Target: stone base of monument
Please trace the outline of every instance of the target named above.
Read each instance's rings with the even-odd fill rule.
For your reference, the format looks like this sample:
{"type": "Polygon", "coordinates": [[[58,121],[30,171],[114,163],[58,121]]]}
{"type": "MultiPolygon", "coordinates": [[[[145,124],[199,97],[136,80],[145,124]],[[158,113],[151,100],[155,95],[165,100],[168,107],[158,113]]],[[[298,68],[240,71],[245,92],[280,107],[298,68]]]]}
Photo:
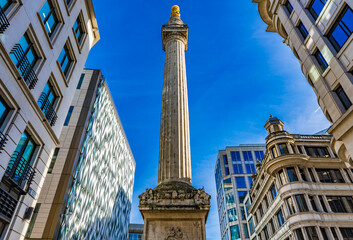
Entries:
{"type": "Polygon", "coordinates": [[[155,189],[147,189],[146,192],[139,196],[140,201],[139,206],[140,211],[144,219],[144,229],[143,240],[206,240],[205,226],[209,210],[210,210],[210,196],[202,189],[197,189],[187,183],[177,181],[175,182],[171,182],[159,184],[155,189]]]}

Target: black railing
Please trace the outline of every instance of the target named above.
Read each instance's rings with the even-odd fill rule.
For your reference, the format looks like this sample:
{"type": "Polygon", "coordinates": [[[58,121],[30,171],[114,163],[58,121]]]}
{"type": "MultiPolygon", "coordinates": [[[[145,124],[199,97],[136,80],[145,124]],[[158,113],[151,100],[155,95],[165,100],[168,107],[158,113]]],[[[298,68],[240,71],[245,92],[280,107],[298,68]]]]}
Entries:
{"type": "Polygon", "coordinates": [[[4,176],[8,179],[11,185],[17,188],[21,191],[21,194],[26,194],[33,179],[35,174],[35,170],[30,166],[30,161],[28,161],[22,157],[23,156],[18,153],[20,152],[15,152],[12,157],[9,163],[4,176]]]}
{"type": "Polygon", "coordinates": [[[0,215],[5,218],[9,223],[15,211],[18,201],[17,199],[12,196],[6,191],[0,187],[0,215]]]}
{"type": "Polygon", "coordinates": [[[5,144],[7,139],[5,135],[0,131],[0,151],[1,153],[1,149],[2,151],[5,144]]]}
{"type": "Polygon", "coordinates": [[[18,68],[22,76],[22,77],[30,89],[34,88],[38,80],[38,79],[29,60],[28,59],[20,44],[16,44],[10,53],[13,54],[18,62],[16,67],[18,68]]]}
{"type": "Polygon", "coordinates": [[[39,106],[40,105],[43,112],[46,117],[47,120],[51,126],[54,126],[58,117],[50,101],[49,102],[46,95],[47,94],[43,92],[40,97],[38,101],[39,106]]]}
{"type": "Polygon", "coordinates": [[[0,8],[0,33],[4,33],[8,26],[10,25],[8,20],[5,14],[5,13],[1,7],[0,8]]]}

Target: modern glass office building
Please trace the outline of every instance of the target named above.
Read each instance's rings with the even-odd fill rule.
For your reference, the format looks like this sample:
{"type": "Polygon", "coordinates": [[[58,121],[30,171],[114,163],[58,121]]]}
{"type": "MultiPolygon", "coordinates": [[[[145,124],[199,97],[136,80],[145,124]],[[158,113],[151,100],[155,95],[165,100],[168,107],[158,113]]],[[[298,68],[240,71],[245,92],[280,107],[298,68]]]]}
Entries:
{"type": "Polygon", "coordinates": [[[250,188],[252,183],[252,176],[256,171],[256,164],[263,159],[265,150],[265,145],[259,144],[250,144],[231,147],[226,147],[226,149],[219,151],[215,171],[215,178],[217,193],[217,204],[222,240],[239,239],[249,239],[248,223],[246,222],[245,205],[244,199],[250,188]]]}

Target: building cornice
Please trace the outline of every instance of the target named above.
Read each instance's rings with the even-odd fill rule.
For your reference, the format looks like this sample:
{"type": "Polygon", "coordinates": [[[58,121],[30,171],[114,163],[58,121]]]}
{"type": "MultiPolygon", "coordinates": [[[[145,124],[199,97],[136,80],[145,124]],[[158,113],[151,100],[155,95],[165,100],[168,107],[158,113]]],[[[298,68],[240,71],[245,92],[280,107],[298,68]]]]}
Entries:
{"type": "Polygon", "coordinates": [[[100,36],[98,28],[98,26],[94,9],[92,0],[85,0],[86,5],[88,14],[91,21],[93,34],[94,36],[94,40],[91,47],[92,47],[100,40],[100,36]]]}

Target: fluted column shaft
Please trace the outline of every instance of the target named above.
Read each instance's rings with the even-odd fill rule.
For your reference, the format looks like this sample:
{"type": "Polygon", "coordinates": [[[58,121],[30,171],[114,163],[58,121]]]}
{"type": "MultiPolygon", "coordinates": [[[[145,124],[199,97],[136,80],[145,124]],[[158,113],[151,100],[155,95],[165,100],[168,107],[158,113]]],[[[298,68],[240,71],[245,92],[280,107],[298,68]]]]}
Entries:
{"type": "Polygon", "coordinates": [[[162,102],[161,124],[160,135],[159,169],[158,184],[169,181],[185,181],[191,184],[191,161],[190,146],[189,123],[188,98],[187,91],[187,84],[185,58],[185,54],[187,39],[175,32],[168,35],[165,41],[165,52],[166,50],[162,102]]]}

